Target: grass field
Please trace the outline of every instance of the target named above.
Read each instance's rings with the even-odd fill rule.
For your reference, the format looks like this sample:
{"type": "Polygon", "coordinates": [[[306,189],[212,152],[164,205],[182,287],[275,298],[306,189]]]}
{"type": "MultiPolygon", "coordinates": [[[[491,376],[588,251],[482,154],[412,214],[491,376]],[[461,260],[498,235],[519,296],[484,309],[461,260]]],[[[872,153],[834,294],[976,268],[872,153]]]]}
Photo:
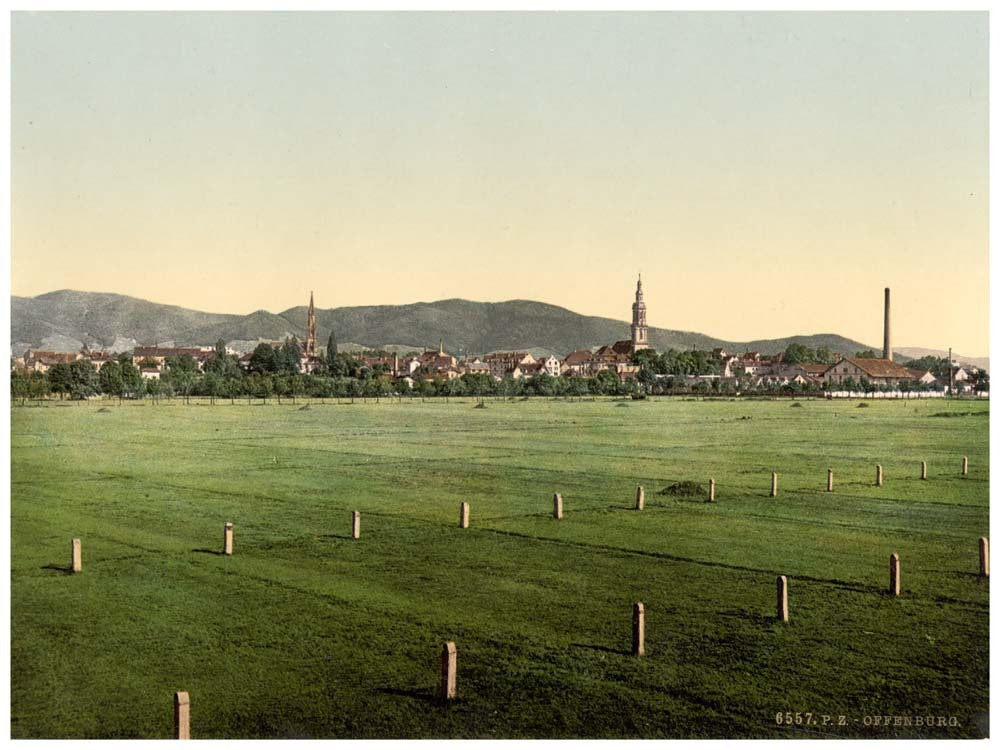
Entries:
{"type": "Polygon", "coordinates": [[[937,401],[871,402],[705,401],[486,402],[452,401],[293,405],[75,404],[11,409],[11,729],[13,737],[171,737],[173,691],[190,692],[192,737],[226,737],[981,737],[988,733],[988,582],[978,576],[978,537],[988,535],[988,403],[937,401]],[[448,639],[458,647],[458,700],[447,706],[436,700],[441,645],[448,639]],[[717,501],[657,494],[673,482],[692,480],[707,486],[709,476],[717,480],[717,501]],[[632,603],[646,605],[646,657],[630,656],[632,603]],[[873,716],[954,717],[951,726],[874,726],[873,716]],[[775,577],[789,578],[790,624],[775,621],[775,577]],[[902,596],[887,596],[891,552],[901,555],[902,596]],[[83,573],[69,575],[72,537],[83,539],[83,573]],[[811,713],[814,724],[777,724],[777,713],[811,713]],[[235,525],[235,555],[220,555],[226,521],[235,525]],[[458,528],[459,503],[471,503],[471,529],[458,528]],[[565,519],[552,519],[552,493],[564,496],[565,519]],[[349,538],[352,510],[361,511],[361,539],[349,538]],[[633,510],[636,484],[646,488],[646,508],[633,510]],[[778,497],[769,498],[771,470],[780,472],[778,497]],[[884,465],[885,486],[874,487],[875,463],[884,465]],[[827,467],[835,470],[835,491],[825,492],[827,467]],[[970,457],[970,476],[960,476],[962,455],[970,457]],[[921,460],[928,461],[929,480],[920,481],[921,460]]]}

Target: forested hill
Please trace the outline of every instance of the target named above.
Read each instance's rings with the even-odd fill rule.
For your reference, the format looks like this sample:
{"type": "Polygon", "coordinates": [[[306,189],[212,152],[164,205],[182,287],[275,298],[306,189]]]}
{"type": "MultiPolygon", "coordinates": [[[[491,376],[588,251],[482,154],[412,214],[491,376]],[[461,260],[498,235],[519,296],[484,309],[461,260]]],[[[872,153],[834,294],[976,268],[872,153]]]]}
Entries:
{"type": "MultiPolygon", "coordinates": [[[[564,355],[574,350],[602,345],[629,337],[629,322],[582,315],[558,306],[523,299],[490,303],[453,299],[427,303],[316,309],[319,344],[324,345],[332,329],[339,342],[352,342],[373,348],[396,345],[406,348],[436,347],[442,338],[449,353],[474,354],[513,349],[564,355]]],[[[140,344],[211,345],[221,338],[227,342],[277,340],[290,336],[304,339],[307,313],[305,305],[276,313],[260,310],[247,315],[207,313],[116,294],[62,290],[31,297],[11,297],[11,339],[14,349],[31,347],[70,351],[83,347],[125,349],[140,344]]],[[[748,342],[725,341],[694,332],[649,328],[650,345],[658,350],[726,348],[731,351],[757,351],[775,354],[794,342],[851,354],[871,346],[830,333],[748,342]]]]}

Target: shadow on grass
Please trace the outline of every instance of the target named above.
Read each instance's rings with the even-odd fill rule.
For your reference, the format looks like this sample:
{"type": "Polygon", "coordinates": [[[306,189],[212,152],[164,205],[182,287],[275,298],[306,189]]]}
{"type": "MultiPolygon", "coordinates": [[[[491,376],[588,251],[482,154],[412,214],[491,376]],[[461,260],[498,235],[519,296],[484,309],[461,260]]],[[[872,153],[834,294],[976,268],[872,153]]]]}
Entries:
{"type": "Polygon", "coordinates": [[[570,647],[580,648],[619,655],[627,656],[631,654],[630,650],[616,649],[601,645],[595,644],[571,643],[570,647]]]}
{"type": "Polygon", "coordinates": [[[771,629],[776,625],[781,624],[775,614],[767,614],[745,610],[727,610],[718,612],[716,616],[721,617],[732,617],[752,624],[764,629],[771,629]]]}
{"type": "Polygon", "coordinates": [[[218,550],[214,550],[203,548],[196,548],[191,551],[195,553],[209,554],[219,556],[224,556],[223,552],[218,550]]]}
{"type": "Polygon", "coordinates": [[[317,536],[321,539],[343,539],[350,540],[354,538],[349,534],[322,534],[317,536]]]}
{"type": "Polygon", "coordinates": [[[986,583],[989,583],[989,578],[982,576],[977,572],[949,570],[927,570],[922,572],[947,575],[959,578],[971,580],[980,580],[986,583]]]}
{"type": "Polygon", "coordinates": [[[430,689],[415,690],[411,690],[389,687],[376,688],[375,692],[384,694],[410,698],[432,704],[443,703],[436,692],[430,689]]]}
{"type": "Polygon", "coordinates": [[[65,575],[72,575],[72,566],[62,566],[49,564],[41,567],[40,569],[45,570],[49,570],[64,574],[65,575]]]}

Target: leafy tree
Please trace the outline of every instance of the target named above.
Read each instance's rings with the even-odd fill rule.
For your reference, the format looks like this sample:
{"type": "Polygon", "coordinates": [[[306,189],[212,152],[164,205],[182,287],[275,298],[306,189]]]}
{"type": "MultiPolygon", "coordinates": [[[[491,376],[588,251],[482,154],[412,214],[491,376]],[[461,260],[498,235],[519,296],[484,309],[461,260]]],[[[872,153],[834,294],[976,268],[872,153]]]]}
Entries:
{"type": "Polygon", "coordinates": [[[121,365],[122,390],[124,395],[134,398],[138,398],[142,396],[146,390],[145,385],[145,381],[142,377],[140,370],[129,362],[121,365]]]}
{"type": "Polygon", "coordinates": [[[151,378],[145,385],[147,393],[150,395],[154,403],[157,401],[158,397],[164,393],[164,385],[159,378],[151,378]]]}
{"type": "Polygon", "coordinates": [[[73,384],[72,375],[68,363],[57,363],[48,369],[47,374],[51,392],[59,394],[61,399],[66,394],[70,393],[73,384]]]}
{"type": "Polygon", "coordinates": [[[531,392],[540,396],[551,396],[555,394],[556,388],[555,379],[547,373],[542,372],[531,378],[526,387],[531,392]]]}
{"type": "Polygon", "coordinates": [[[185,403],[189,403],[189,399],[197,379],[197,362],[189,355],[183,355],[179,357],[168,357],[166,361],[167,367],[164,375],[170,386],[184,397],[185,403]]]}
{"type": "Polygon", "coordinates": [[[297,373],[300,371],[301,359],[301,351],[295,338],[293,337],[286,340],[276,358],[277,369],[282,372],[289,373],[297,373]]]}
{"type": "Polygon", "coordinates": [[[49,395],[50,391],[50,386],[49,381],[43,373],[37,372],[33,372],[28,376],[29,390],[29,394],[31,398],[43,398],[49,395]]]}
{"type": "Polygon", "coordinates": [[[327,346],[327,356],[328,360],[332,357],[336,356],[338,352],[336,339],[335,334],[332,329],[328,339],[327,346]]]}
{"type": "Polygon", "coordinates": [[[117,396],[120,401],[124,388],[124,384],[120,362],[115,359],[104,364],[100,370],[98,377],[100,390],[107,395],[112,396],[117,396]]]}
{"type": "Polygon", "coordinates": [[[31,386],[29,378],[25,373],[16,370],[11,373],[11,392],[12,398],[20,398],[23,406],[25,401],[30,394],[31,386]]]}
{"type": "Polygon", "coordinates": [[[73,361],[69,365],[71,384],[71,397],[75,399],[85,399],[96,394],[98,386],[97,377],[97,372],[93,364],[89,360],[82,359],[73,361]]]}
{"type": "Polygon", "coordinates": [[[612,395],[617,393],[620,382],[618,374],[614,371],[609,369],[599,371],[591,381],[591,392],[597,395],[612,395]]]}
{"type": "Polygon", "coordinates": [[[277,371],[276,353],[270,344],[264,343],[260,343],[255,348],[251,355],[249,362],[249,371],[261,374],[269,374],[277,371]]]}
{"type": "Polygon", "coordinates": [[[787,364],[795,364],[805,362],[815,362],[817,358],[816,351],[809,347],[796,343],[791,343],[786,348],[784,355],[784,362],[787,364]]]}
{"type": "Polygon", "coordinates": [[[227,353],[225,349],[225,342],[220,338],[216,343],[214,353],[212,357],[206,361],[203,368],[205,373],[214,373],[222,378],[232,377],[236,377],[239,372],[239,366],[236,357],[227,353]]]}
{"type": "Polygon", "coordinates": [[[214,405],[216,397],[223,395],[224,391],[224,379],[218,372],[210,370],[203,375],[202,384],[204,391],[210,398],[210,404],[214,405]]]}
{"type": "Polygon", "coordinates": [[[820,364],[834,364],[836,360],[835,354],[827,347],[823,346],[816,349],[814,362],[820,364]]]}
{"type": "Polygon", "coordinates": [[[881,356],[870,349],[862,351],[855,352],[855,358],[878,358],[881,356]]]}
{"type": "Polygon", "coordinates": [[[661,359],[654,349],[649,348],[639,350],[634,354],[632,363],[656,372],[661,359]]]}

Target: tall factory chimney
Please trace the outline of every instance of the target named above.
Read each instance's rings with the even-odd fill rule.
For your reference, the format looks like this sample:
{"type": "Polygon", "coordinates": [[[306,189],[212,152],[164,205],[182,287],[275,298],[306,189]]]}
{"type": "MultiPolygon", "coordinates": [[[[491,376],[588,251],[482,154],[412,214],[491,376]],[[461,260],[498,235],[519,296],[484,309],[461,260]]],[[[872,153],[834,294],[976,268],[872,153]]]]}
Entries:
{"type": "Polygon", "coordinates": [[[884,320],[884,335],[883,358],[892,361],[893,355],[891,341],[890,316],[890,289],[885,287],[884,320]]]}

